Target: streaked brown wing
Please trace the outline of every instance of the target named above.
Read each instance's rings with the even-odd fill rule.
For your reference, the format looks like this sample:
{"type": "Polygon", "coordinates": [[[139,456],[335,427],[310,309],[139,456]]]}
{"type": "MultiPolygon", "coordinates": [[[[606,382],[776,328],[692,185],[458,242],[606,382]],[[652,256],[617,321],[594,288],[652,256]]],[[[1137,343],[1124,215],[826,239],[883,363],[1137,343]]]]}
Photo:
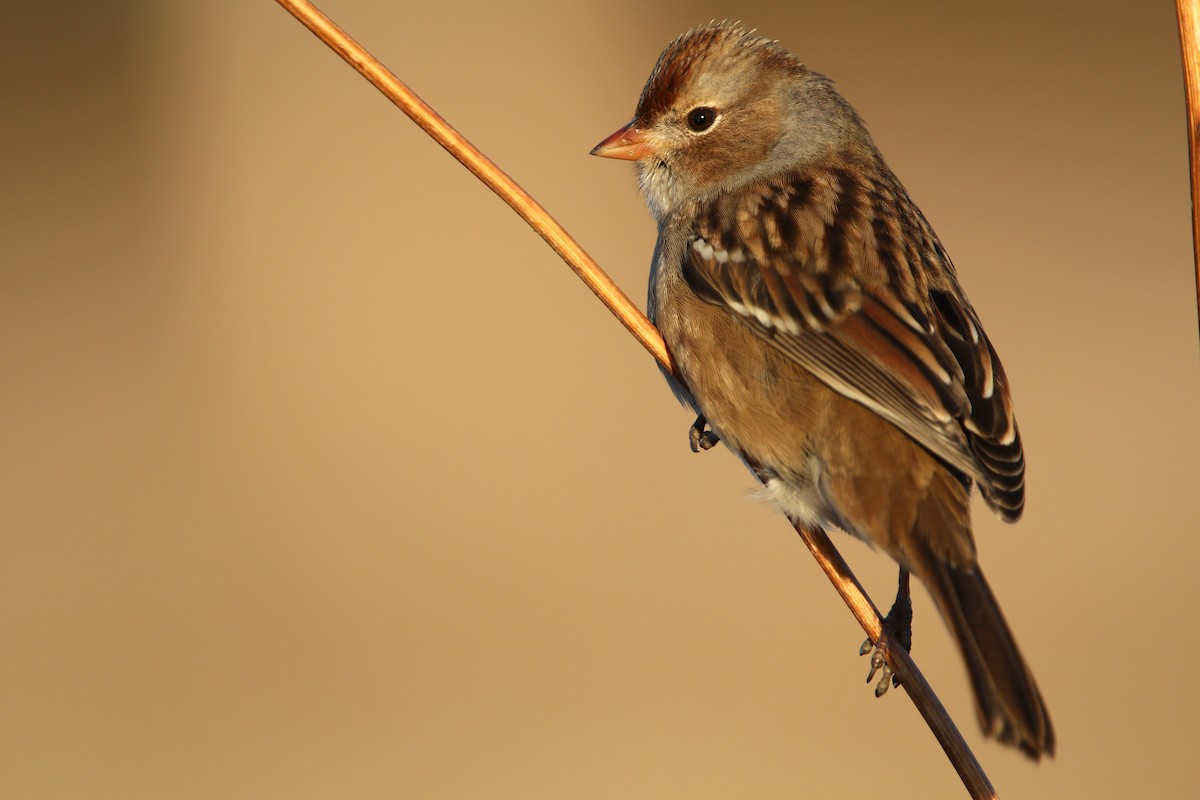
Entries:
{"type": "Polygon", "coordinates": [[[988,478],[983,490],[988,503],[1009,520],[1016,520],[1022,513],[1024,502],[1024,456],[1007,377],[1002,364],[972,308],[945,293],[933,292],[931,296],[938,334],[951,350],[964,370],[964,382],[970,401],[969,413],[962,421],[972,450],[988,478]]]}
{"type": "Polygon", "coordinates": [[[836,390],[880,414],[947,463],[979,484],[987,502],[1007,519],[1017,519],[1023,507],[1024,460],[1004,371],[976,316],[954,282],[952,268],[945,264],[946,289],[932,288],[919,262],[946,258],[930,228],[896,182],[861,186],[845,171],[812,178],[794,177],[740,196],[722,198],[698,221],[682,265],[685,278],[698,296],[729,308],[765,339],[836,390]],[[912,297],[901,299],[889,279],[899,269],[908,273],[912,297]]]}

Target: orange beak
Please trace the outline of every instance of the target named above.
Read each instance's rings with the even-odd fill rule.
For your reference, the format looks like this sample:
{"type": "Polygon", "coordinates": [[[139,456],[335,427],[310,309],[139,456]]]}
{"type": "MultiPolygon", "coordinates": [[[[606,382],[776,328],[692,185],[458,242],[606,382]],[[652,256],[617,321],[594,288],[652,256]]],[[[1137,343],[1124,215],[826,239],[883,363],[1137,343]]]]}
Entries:
{"type": "Polygon", "coordinates": [[[654,148],[649,142],[644,131],[634,127],[634,122],[631,122],[606,138],[591,150],[591,155],[622,160],[637,161],[654,153],[654,148]]]}

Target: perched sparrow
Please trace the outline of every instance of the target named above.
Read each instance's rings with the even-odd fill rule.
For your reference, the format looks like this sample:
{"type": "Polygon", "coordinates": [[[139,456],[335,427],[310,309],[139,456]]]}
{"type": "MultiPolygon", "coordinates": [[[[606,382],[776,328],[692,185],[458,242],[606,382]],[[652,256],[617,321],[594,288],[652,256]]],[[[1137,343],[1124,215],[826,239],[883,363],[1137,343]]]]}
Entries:
{"type": "Polygon", "coordinates": [[[885,627],[889,638],[907,647],[907,574],[923,580],[954,635],[967,664],[983,731],[1035,758],[1054,752],[1055,738],[1042,697],[978,565],[968,509],[973,485],[1006,521],[1019,518],[1024,505],[1024,460],[1005,373],[933,230],[881,156],[857,113],[824,78],[779,45],[729,23],[694,28],[669,44],[654,67],[631,122],[598,144],[593,155],[635,161],[640,187],[659,227],[649,286],[649,313],[664,337],[676,369],[671,387],[700,415],[691,431],[693,450],[722,441],[745,461],[792,520],[811,526],[840,528],[890,554],[901,566],[901,592],[885,627]]]}

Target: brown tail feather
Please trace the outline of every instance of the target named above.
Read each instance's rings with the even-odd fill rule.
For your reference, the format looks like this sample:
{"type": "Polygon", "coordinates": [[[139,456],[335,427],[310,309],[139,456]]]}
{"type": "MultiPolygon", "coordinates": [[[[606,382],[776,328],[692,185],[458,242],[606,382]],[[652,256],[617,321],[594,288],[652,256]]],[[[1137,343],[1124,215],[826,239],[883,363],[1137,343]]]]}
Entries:
{"type": "Polygon", "coordinates": [[[980,568],[960,569],[938,557],[929,547],[918,545],[912,555],[911,570],[924,582],[955,637],[967,666],[974,691],[978,716],[985,734],[1018,748],[1035,760],[1055,752],[1055,736],[1045,703],[980,568]]]}

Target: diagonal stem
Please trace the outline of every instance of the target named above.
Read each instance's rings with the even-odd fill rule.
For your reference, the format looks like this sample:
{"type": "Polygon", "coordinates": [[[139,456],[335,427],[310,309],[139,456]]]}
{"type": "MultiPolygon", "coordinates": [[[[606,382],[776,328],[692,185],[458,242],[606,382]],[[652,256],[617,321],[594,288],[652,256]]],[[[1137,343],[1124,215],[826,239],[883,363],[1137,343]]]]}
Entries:
{"type": "Polygon", "coordinates": [[[276,0],[405,113],[436,141],[502,199],[534,229],[600,299],[664,368],[670,370],[670,360],[661,336],[630,299],[584,250],[572,236],[529,194],[419,97],[393,73],[311,3],[304,0],[276,0]]]}
{"type": "MultiPolygon", "coordinates": [[[[890,647],[886,654],[889,665],[901,678],[901,686],[909,696],[943,748],[972,798],[996,798],[997,793],[948,713],[908,653],[901,647],[890,647]]],[[[844,560],[824,531],[796,524],[795,528],[817,562],[872,641],[877,641],[881,633],[882,622],[878,610],[870,600],[844,560]]]]}
{"type": "MultiPolygon", "coordinates": [[[[659,332],[584,250],[546,210],[352,38],[307,0],[276,0],[281,5],[369,81],[509,205],[556,251],[635,337],[666,370],[671,370],[670,358],[659,332]]],[[[903,648],[890,648],[887,657],[892,670],[901,677],[902,685],[941,744],[972,798],[979,800],[998,796],[949,715],[903,648]]],[[[796,526],[798,533],[870,638],[877,639],[881,631],[881,617],[846,563],[823,531],[796,526]]]]}

